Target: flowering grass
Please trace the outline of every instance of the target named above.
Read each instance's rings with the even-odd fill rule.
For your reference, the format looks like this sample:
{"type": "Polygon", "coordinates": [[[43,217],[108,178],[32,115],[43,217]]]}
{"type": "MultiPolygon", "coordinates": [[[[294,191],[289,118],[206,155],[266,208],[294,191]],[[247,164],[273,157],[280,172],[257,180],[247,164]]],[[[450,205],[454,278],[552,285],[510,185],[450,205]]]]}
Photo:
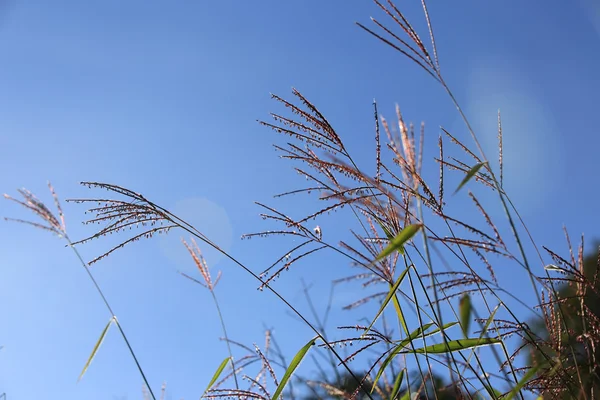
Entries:
{"type": "MultiPolygon", "coordinates": [[[[597,399],[600,395],[600,363],[597,345],[600,341],[598,262],[593,268],[584,254],[583,239],[575,249],[566,230],[567,256],[536,244],[504,188],[503,131],[498,114],[498,170],[492,166],[466,116],[445,81],[438,58],[435,37],[426,2],[422,2],[427,31],[421,36],[393,1],[375,2],[388,21],[373,20],[374,26],[357,25],[379,41],[401,53],[441,85],[461,117],[471,138],[469,145],[443,127],[437,139],[439,153],[431,160],[423,156],[425,129],[407,122],[398,106],[393,123],[378,112],[377,103],[373,103],[374,123],[373,164],[360,166],[345,145],[344,140],[320,110],[296,88],[289,99],[274,94],[272,98],[282,109],[260,124],[289,138],[288,144],[275,146],[283,159],[293,164],[295,171],[307,179],[307,186],[277,195],[281,198],[306,193],[317,196],[323,206],[301,217],[262,203],[258,204],[269,227],[244,237],[286,237],[297,240],[273,264],[259,272],[249,268],[183,219],[135,191],[109,183],[83,182],[84,186],[109,193],[70,201],[88,206],[89,219],[84,223],[99,226],[97,232],[73,243],[68,239],[61,207],[56,199],[58,218],[32,194],[22,190],[23,201],[8,197],[35,213],[43,222],[22,221],[66,238],[71,248],[110,235],[134,232],[83,266],[94,280],[88,267],[135,241],[180,229],[193,239],[184,243],[202,277],[184,276],[210,290],[220,318],[229,355],[217,369],[202,397],[275,400],[284,395],[295,397],[293,376],[310,396],[338,398],[425,399],[458,398],[524,399],[530,393],[546,398],[597,399]],[[285,356],[268,330],[263,348],[247,346],[230,338],[214,290],[220,276],[213,280],[199,247],[211,246],[248,273],[249,282],[274,295],[273,300],[283,302],[314,334],[291,359],[285,356]],[[319,256],[323,252],[335,252],[360,271],[335,283],[359,282],[364,289],[378,288],[377,293],[360,295],[345,308],[353,309],[374,301],[379,311],[365,325],[352,320],[340,329],[347,337],[329,341],[325,325],[311,302],[312,319],[277,291],[276,279],[302,261],[319,256]],[[299,376],[296,369],[302,360],[310,355],[316,345],[324,350],[336,382],[329,381],[325,372],[317,380],[299,376]],[[502,282],[495,270],[499,263],[525,275],[536,303],[530,305],[510,291],[510,283],[502,282]],[[344,213],[353,241],[324,238],[325,223],[313,224],[333,211],[344,213]],[[476,195],[482,190],[493,192],[506,220],[497,222],[476,195]],[[464,200],[479,223],[468,223],[453,214],[451,203],[464,200]],[[423,164],[430,162],[440,171],[436,181],[423,178],[423,164]],[[370,360],[366,368],[352,364],[357,357],[370,360]],[[340,347],[355,344],[353,351],[343,356],[340,347]],[[235,360],[233,347],[248,353],[235,360]],[[525,252],[525,242],[532,242],[533,256],[525,252]],[[460,183],[450,186],[447,177],[452,176],[460,183]],[[449,381],[438,379],[443,374],[449,381]]],[[[126,335],[96,283],[96,287],[126,342],[126,335]]]]}

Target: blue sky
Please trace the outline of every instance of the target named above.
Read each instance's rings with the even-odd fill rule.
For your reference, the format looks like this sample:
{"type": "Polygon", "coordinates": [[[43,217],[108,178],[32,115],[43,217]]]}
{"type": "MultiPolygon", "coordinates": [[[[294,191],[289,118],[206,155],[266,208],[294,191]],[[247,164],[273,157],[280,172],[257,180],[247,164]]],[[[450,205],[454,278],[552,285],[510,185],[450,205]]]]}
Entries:
{"type": "MultiPolygon", "coordinates": [[[[77,184],[83,180],[104,181],[130,187],[188,219],[258,272],[280,256],[286,247],[283,239],[240,241],[240,235],[264,228],[254,201],[272,203],[298,217],[307,206],[306,197],[274,201],[271,196],[304,184],[285,161],[278,158],[271,145],[284,140],[255,122],[280,108],[269,97],[270,92],[289,98],[294,86],[321,109],[362,163],[373,159],[372,99],[377,98],[381,114],[392,120],[396,102],[407,120],[426,123],[426,160],[433,158],[440,125],[468,141],[467,133],[448,98],[437,84],[411,63],[358,28],[355,21],[369,25],[369,16],[385,19],[371,1],[243,1],[150,3],[136,0],[93,2],[31,0],[5,3],[0,20],[0,143],[1,191],[12,194],[23,185],[49,202],[45,182],[51,180],[62,199],[94,195],[77,184]]],[[[483,3],[469,0],[458,3],[430,5],[443,74],[473,123],[490,158],[495,159],[496,113],[500,108],[503,118],[507,187],[538,243],[565,252],[562,225],[566,224],[574,238],[585,231],[587,239],[599,237],[597,211],[600,140],[595,119],[600,98],[600,7],[591,0],[483,3]]],[[[0,390],[11,399],[141,399],[141,381],[115,330],[111,332],[82,382],[76,384],[78,374],[109,317],[72,253],[59,240],[29,227],[3,223],[0,228],[0,346],[0,390]]],[[[166,380],[170,399],[199,397],[226,351],[208,292],[178,275],[177,270],[194,273],[194,267],[178,241],[181,234],[174,231],[169,238],[136,243],[92,267],[130,338],[156,392],[166,380]]],[[[264,326],[272,327],[289,357],[312,336],[310,331],[292,318],[269,294],[256,291],[254,281],[208,248],[205,253],[212,269],[224,271],[217,290],[232,339],[262,345],[264,326]]],[[[276,286],[304,311],[300,279],[314,285],[315,302],[325,303],[330,280],[351,274],[347,261],[331,256],[306,262],[281,277],[276,286]]],[[[81,225],[84,208],[65,204],[68,231],[75,240],[90,232],[81,225]]],[[[353,288],[342,288],[331,326],[349,319],[338,308],[354,296],[353,288]]],[[[425,38],[418,1],[400,3],[425,38]]],[[[80,247],[85,259],[91,259],[109,246],[109,240],[80,247]]],[[[509,290],[519,293],[528,287],[503,270],[509,290]]],[[[16,206],[2,201],[0,215],[26,217],[16,206]]],[[[341,229],[325,219],[322,224],[324,237],[341,229]]],[[[462,198],[448,200],[460,211],[462,198]]]]}

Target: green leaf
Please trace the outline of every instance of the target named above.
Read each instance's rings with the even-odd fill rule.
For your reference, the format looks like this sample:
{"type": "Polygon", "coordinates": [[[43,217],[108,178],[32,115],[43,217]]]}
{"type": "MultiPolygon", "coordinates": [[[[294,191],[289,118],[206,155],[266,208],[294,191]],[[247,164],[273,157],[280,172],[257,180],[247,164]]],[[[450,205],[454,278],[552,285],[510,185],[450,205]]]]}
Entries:
{"type": "Polygon", "coordinates": [[[113,315],[103,330],[90,355],[78,379],[78,383],[81,380],[91,363],[102,343],[112,323],[115,322],[115,318],[113,315]]]}
{"type": "Polygon", "coordinates": [[[226,366],[229,361],[230,361],[230,357],[226,357],[221,363],[217,369],[211,380],[205,390],[201,397],[203,397],[217,380],[226,366]]]}
{"type": "Polygon", "coordinates": [[[412,225],[405,226],[403,230],[391,240],[389,245],[377,256],[376,261],[378,261],[382,259],[396,251],[400,252],[400,254],[404,254],[404,247],[405,243],[411,239],[423,226],[423,224],[410,224],[412,225]]]}
{"type": "MultiPolygon", "coordinates": [[[[410,340],[412,340],[422,335],[423,332],[427,331],[430,327],[434,325],[434,323],[427,323],[422,326],[421,326],[412,332],[411,333],[408,338],[410,340]]],[[[405,339],[401,342],[405,342],[407,340],[405,339]]]]}
{"type": "Polygon", "coordinates": [[[498,304],[494,309],[490,316],[488,318],[486,322],[482,331],[481,330],[480,338],[484,336],[486,333],[488,329],[494,318],[494,317],[500,306],[500,304],[498,304]]]}
{"type": "Polygon", "coordinates": [[[394,385],[392,391],[390,395],[390,400],[394,400],[398,394],[399,393],[403,378],[404,377],[405,369],[402,369],[399,373],[395,380],[394,385]]]}
{"type": "MultiPolygon", "coordinates": [[[[483,338],[486,334],[490,325],[493,320],[495,315],[500,307],[501,303],[494,308],[483,327],[479,336],[479,338],[483,338]]],[[[486,383],[482,381],[484,387],[487,392],[490,396],[491,399],[498,399],[502,397],[502,393],[495,389],[490,385],[489,386],[489,381],[486,383]]],[[[468,365],[470,358],[475,354],[474,350],[469,356],[466,363],[468,365]]]]}
{"type": "MultiPolygon", "coordinates": [[[[408,266],[400,275],[394,284],[390,287],[390,291],[389,291],[380,308],[373,320],[365,332],[366,333],[370,330],[389,303],[391,299],[395,297],[395,293],[398,289],[399,286],[408,272],[411,266],[408,266]]],[[[399,318],[403,319],[402,315],[400,310],[399,318]]],[[[398,308],[397,311],[398,313],[398,308]]]]}
{"type": "MultiPolygon", "coordinates": [[[[372,393],[376,386],[384,371],[391,362],[396,355],[403,349],[405,345],[401,344],[395,347],[386,358],[383,363],[382,363],[380,368],[374,379],[371,392],[372,393]]],[[[406,339],[402,342],[407,342],[408,344],[408,339],[406,339]]]]}
{"type": "MultiPolygon", "coordinates": [[[[519,380],[517,384],[502,400],[512,400],[521,390],[536,374],[540,369],[549,365],[549,362],[543,362],[529,369],[525,375],[519,380]]],[[[554,366],[549,372],[549,376],[552,376],[559,368],[561,364],[557,362],[554,366]]]]}
{"type": "Polygon", "coordinates": [[[464,350],[469,348],[478,347],[500,343],[500,340],[493,338],[466,338],[468,339],[455,340],[449,341],[445,343],[436,344],[428,346],[418,349],[407,351],[410,353],[428,353],[437,354],[450,352],[464,350]]]}
{"type": "Polygon", "coordinates": [[[373,387],[371,393],[372,393],[379,380],[383,374],[384,371],[398,353],[406,347],[409,343],[423,332],[433,325],[433,323],[428,323],[423,326],[418,328],[411,333],[406,339],[404,339],[395,347],[392,350],[388,355],[382,364],[373,382],[373,387]]]}
{"type": "Polygon", "coordinates": [[[376,217],[374,217],[379,226],[381,227],[385,234],[387,238],[391,241],[393,238],[393,236],[391,232],[381,220],[376,217]]]}
{"type": "MultiPolygon", "coordinates": [[[[440,332],[441,330],[439,327],[422,335],[416,335],[423,338],[431,336],[436,333],[440,332]]],[[[444,324],[443,329],[446,330],[455,325],[459,323],[457,322],[449,322],[451,323],[444,324]]],[[[422,330],[425,331],[432,325],[435,325],[432,323],[428,323],[430,324],[425,324],[425,329],[422,330]]],[[[413,339],[417,337],[415,335],[415,337],[413,339]]]]}
{"type": "Polygon", "coordinates": [[[316,338],[311,339],[307,344],[302,347],[294,357],[291,362],[284,374],[284,375],[271,400],[277,400],[283,391],[283,390],[302,360],[305,356],[310,348],[314,345],[318,337],[314,337],[316,338]]]}
{"type": "MultiPolygon", "coordinates": [[[[375,386],[382,375],[385,369],[391,362],[395,356],[396,356],[414,340],[418,338],[424,338],[432,335],[440,331],[442,329],[438,328],[434,329],[434,330],[424,334],[434,323],[427,323],[413,331],[407,338],[402,340],[399,344],[394,347],[383,362],[373,382],[373,386],[375,386]]],[[[449,328],[457,324],[457,322],[452,322],[444,325],[444,330],[449,328]]]]}
{"type": "Polygon", "coordinates": [[[483,162],[477,164],[470,169],[455,191],[454,194],[456,194],[471,178],[477,174],[477,172],[488,162],[483,162]]]}
{"type": "Polygon", "coordinates": [[[406,323],[400,303],[396,294],[394,294],[393,299],[394,306],[399,322],[402,327],[404,332],[408,335],[408,329],[406,323]]]}
{"type": "Polygon", "coordinates": [[[411,394],[410,390],[407,390],[405,394],[404,394],[400,400],[411,400],[411,394]]]}
{"type": "Polygon", "coordinates": [[[470,297],[468,293],[462,296],[459,301],[459,309],[461,324],[462,329],[464,337],[467,338],[468,336],[471,319],[472,311],[472,305],[470,297]]]}
{"type": "Polygon", "coordinates": [[[521,378],[517,384],[504,398],[504,400],[512,400],[529,381],[530,379],[534,377],[537,372],[542,366],[542,364],[538,364],[528,370],[526,374],[521,378]]]}

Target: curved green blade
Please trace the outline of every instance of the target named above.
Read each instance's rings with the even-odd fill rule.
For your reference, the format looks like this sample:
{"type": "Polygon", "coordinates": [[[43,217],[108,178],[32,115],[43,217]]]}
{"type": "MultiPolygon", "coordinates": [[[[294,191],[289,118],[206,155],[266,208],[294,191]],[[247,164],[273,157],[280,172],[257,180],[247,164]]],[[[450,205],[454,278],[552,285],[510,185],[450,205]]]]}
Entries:
{"type": "Polygon", "coordinates": [[[409,270],[411,266],[408,266],[400,275],[394,284],[390,286],[390,290],[387,295],[379,309],[373,320],[365,332],[365,334],[368,333],[387,306],[392,298],[394,298],[396,292],[399,286],[402,282],[409,270]]]}
{"type": "Polygon", "coordinates": [[[305,345],[299,350],[292,360],[290,364],[285,372],[283,377],[271,399],[272,400],[277,400],[282,393],[286,385],[301,362],[307,353],[310,348],[314,345],[318,337],[314,337],[305,345]]]}
{"type": "Polygon", "coordinates": [[[493,311],[486,321],[485,325],[481,332],[480,337],[482,337],[486,334],[488,329],[494,318],[496,313],[498,310],[500,306],[500,304],[498,304],[494,309],[493,311]]]}
{"type": "Polygon", "coordinates": [[[392,240],[393,238],[393,236],[391,232],[385,225],[381,220],[376,217],[374,217],[374,218],[384,232],[388,240],[392,240]]]}
{"type": "Polygon", "coordinates": [[[472,305],[470,297],[468,293],[462,296],[459,301],[459,310],[461,323],[461,327],[463,332],[464,337],[467,338],[468,336],[471,319],[472,311],[472,305]]]}
{"type": "Polygon", "coordinates": [[[404,247],[405,243],[409,241],[423,226],[423,224],[412,224],[404,227],[404,229],[399,233],[394,238],[390,240],[390,244],[378,255],[375,261],[378,261],[393,253],[394,251],[398,251],[400,254],[404,254],[404,247]]]}
{"type": "MultiPolygon", "coordinates": [[[[517,384],[502,400],[512,400],[523,388],[537,373],[540,369],[549,365],[549,362],[543,362],[529,369],[525,375],[521,378],[517,384]]],[[[560,366],[560,363],[556,363],[549,373],[549,376],[551,376],[557,371],[560,366]]]]}
{"type": "MultiPolygon", "coordinates": [[[[390,352],[386,358],[382,363],[380,368],[373,382],[373,386],[375,386],[381,377],[384,371],[387,367],[397,355],[401,353],[403,349],[407,347],[412,341],[416,339],[420,339],[431,336],[441,331],[439,327],[429,332],[425,333],[431,326],[436,325],[433,323],[427,323],[410,333],[407,338],[400,341],[390,352]]],[[[457,324],[457,322],[451,322],[443,326],[444,330],[448,329],[453,326],[457,324]]]]}
{"type": "Polygon", "coordinates": [[[528,370],[526,374],[522,377],[514,388],[509,392],[505,398],[505,400],[512,400],[529,381],[532,378],[536,375],[537,371],[541,368],[542,364],[538,364],[528,370]]]}
{"type": "Polygon", "coordinates": [[[455,191],[454,194],[456,194],[469,180],[473,178],[482,167],[487,164],[487,162],[483,162],[477,164],[470,169],[455,191]]]}
{"type": "Polygon", "coordinates": [[[91,363],[102,343],[112,323],[115,322],[115,318],[113,315],[106,326],[102,332],[91,353],[78,379],[78,383],[81,380],[91,363]]]}
{"type": "Polygon", "coordinates": [[[226,366],[229,361],[230,361],[230,357],[226,357],[221,363],[217,369],[211,380],[207,386],[201,397],[203,397],[217,380],[226,366]]]}
{"type": "Polygon", "coordinates": [[[436,354],[457,351],[463,350],[475,347],[479,347],[488,345],[497,344],[501,342],[499,339],[491,338],[466,338],[468,339],[455,340],[449,341],[445,343],[441,343],[428,346],[418,349],[406,351],[409,353],[429,353],[436,354]]]}
{"type": "Polygon", "coordinates": [[[390,399],[393,400],[396,398],[400,390],[405,371],[405,369],[402,369],[396,378],[392,391],[390,395],[390,399]]]}

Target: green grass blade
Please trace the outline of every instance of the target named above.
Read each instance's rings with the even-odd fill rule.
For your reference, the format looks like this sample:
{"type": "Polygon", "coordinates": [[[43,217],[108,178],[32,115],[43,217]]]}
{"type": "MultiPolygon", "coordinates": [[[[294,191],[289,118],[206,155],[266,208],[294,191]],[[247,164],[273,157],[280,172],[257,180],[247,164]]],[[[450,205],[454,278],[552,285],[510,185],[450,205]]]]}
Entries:
{"type": "Polygon", "coordinates": [[[393,298],[394,302],[394,307],[399,321],[402,327],[403,331],[407,334],[408,330],[407,326],[400,303],[397,296],[394,294],[393,298]]]}
{"type": "MultiPolygon", "coordinates": [[[[495,315],[499,309],[501,304],[498,304],[491,313],[483,327],[479,336],[479,338],[483,338],[486,334],[493,320],[495,315]]],[[[502,393],[495,389],[487,383],[482,381],[484,388],[490,396],[490,399],[498,399],[502,397],[502,393]]],[[[466,363],[468,365],[470,360],[475,353],[475,348],[469,356],[466,363]]]]}
{"type": "Polygon", "coordinates": [[[526,374],[521,378],[517,384],[504,398],[504,400],[512,400],[529,381],[530,379],[534,377],[537,372],[542,366],[542,364],[538,364],[528,370],[526,374]]]}
{"type": "Polygon", "coordinates": [[[111,317],[111,318],[108,323],[103,330],[90,355],[78,379],[78,383],[81,380],[91,363],[96,354],[100,347],[111,325],[114,321],[114,317],[111,317]]]}
{"type": "Polygon", "coordinates": [[[468,293],[460,297],[459,304],[459,309],[461,324],[462,329],[464,337],[467,338],[468,336],[471,319],[472,313],[472,305],[470,297],[468,293]]]}
{"type": "Polygon", "coordinates": [[[434,323],[428,323],[423,326],[418,328],[412,332],[407,338],[402,340],[390,353],[383,362],[373,382],[373,386],[371,392],[372,393],[379,380],[383,374],[384,371],[391,362],[396,355],[407,346],[410,342],[429,328],[434,323]]]}
{"type": "Polygon", "coordinates": [[[214,374],[212,378],[201,397],[203,397],[217,380],[226,366],[230,360],[230,357],[226,357],[221,363],[214,374]]]}
{"type": "Polygon", "coordinates": [[[391,232],[385,225],[381,220],[375,217],[375,219],[379,226],[381,227],[385,234],[388,240],[389,238],[390,242],[393,238],[393,236],[391,232]]]}
{"type": "MultiPolygon", "coordinates": [[[[390,287],[390,291],[389,291],[380,308],[373,320],[365,332],[366,333],[370,330],[377,320],[389,303],[392,298],[395,298],[395,294],[399,286],[402,282],[409,270],[411,266],[408,266],[400,275],[394,284],[390,287]]],[[[398,307],[396,311],[400,313],[399,317],[402,321],[404,320],[400,309],[398,304],[398,307]]]]}
{"type": "Polygon", "coordinates": [[[376,261],[378,261],[382,259],[396,251],[401,252],[399,253],[404,254],[404,247],[405,243],[409,241],[423,226],[423,224],[410,224],[412,225],[405,226],[403,230],[391,240],[389,245],[377,256],[376,261]]]}
{"type": "Polygon", "coordinates": [[[409,335],[409,339],[414,339],[420,336],[432,326],[435,324],[433,323],[427,323],[420,327],[415,330],[409,335]]]}
{"type": "Polygon", "coordinates": [[[393,359],[400,351],[403,347],[399,345],[394,348],[386,358],[382,364],[373,382],[373,386],[371,392],[371,394],[374,390],[379,380],[383,374],[384,371],[391,362],[393,359]]]}
{"type": "MultiPolygon", "coordinates": [[[[440,328],[436,328],[435,330],[425,333],[434,323],[427,323],[413,331],[407,338],[399,342],[399,344],[394,347],[383,362],[373,382],[373,386],[375,386],[386,368],[397,355],[402,352],[402,350],[408,346],[412,340],[419,338],[424,338],[432,335],[440,331],[440,328]]],[[[444,325],[444,329],[447,329],[457,324],[457,322],[452,322],[444,325]]]]}
{"type": "Polygon", "coordinates": [[[493,320],[496,313],[500,307],[500,304],[498,304],[494,309],[490,316],[488,318],[481,332],[480,337],[480,338],[484,336],[486,334],[489,327],[493,320]]]}
{"type": "Polygon", "coordinates": [[[402,369],[399,373],[395,380],[394,385],[392,391],[390,395],[390,400],[395,400],[395,399],[399,392],[404,376],[405,369],[402,369]]]}
{"type": "MultiPolygon", "coordinates": [[[[536,374],[540,369],[549,365],[548,362],[543,362],[529,369],[525,375],[521,378],[517,384],[502,400],[512,400],[523,388],[536,374]]],[[[556,363],[547,376],[551,376],[561,367],[560,363],[556,363]]]]}
{"type": "MultiPolygon", "coordinates": [[[[431,336],[441,331],[439,327],[422,335],[420,334],[414,337],[413,338],[413,339],[419,337],[423,338],[431,336]]],[[[443,329],[446,330],[459,323],[457,322],[451,322],[443,325],[443,329]]],[[[423,332],[427,330],[431,325],[435,325],[432,323],[427,323],[429,324],[425,324],[426,329],[423,329],[423,332]]]]}
{"type": "Polygon", "coordinates": [[[455,194],[471,179],[477,174],[477,172],[488,162],[483,162],[477,164],[470,169],[465,177],[461,182],[457,188],[454,193],[455,194]]]}
{"type": "Polygon", "coordinates": [[[497,344],[501,342],[499,339],[491,338],[466,338],[468,339],[455,340],[449,341],[445,343],[436,344],[428,346],[418,349],[407,351],[410,353],[427,353],[438,354],[442,353],[458,351],[476,347],[479,347],[487,345],[497,344]]]}
{"type": "Polygon", "coordinates": [[[310,348],[316,343],[317,337],[312,339],[299,350],[292,360],[290,364],[285,372],[283,377],[271,399],[272,400],[278,400],[284,389],[286,385],[301,362],[307,353],[310,348]]]}

